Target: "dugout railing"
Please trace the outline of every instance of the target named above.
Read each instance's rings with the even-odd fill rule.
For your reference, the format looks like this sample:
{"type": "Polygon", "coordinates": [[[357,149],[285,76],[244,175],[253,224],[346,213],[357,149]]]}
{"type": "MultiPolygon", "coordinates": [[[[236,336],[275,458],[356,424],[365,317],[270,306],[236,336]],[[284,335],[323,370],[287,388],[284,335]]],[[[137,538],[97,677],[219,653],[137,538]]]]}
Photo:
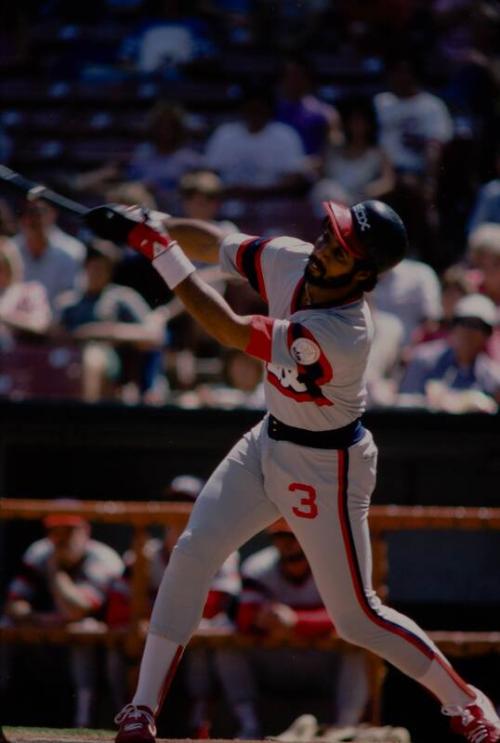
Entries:
{"type": "MultiPolygon", "coordinates": [[[[131,621],[127,629],[112,629],[101,623],[76,623],[58,627],[10,626],[0,627],[0,643],[102,644],[109,646],[121,646],[132,660],[138,663],[145,636],[150,605],[148,590],[148,564],[144,549],[151,527],[186,523],[191,509],[190,504],[135,501],[81,501],[71,505],[71,512],[94,523],[124,525],[131,527],[133,531],[132,548],[136,557],[131,574],[131,621]]],[[[479,507],[401,506],[373,506],[370,511],[370,520],[373,554],[373,583],[378,592],[385,596],[389,569],[387,542],[386,538],[389,533],[405,530],[476,531],[500,531],[500,508],[479,507]]],[[[428,633],[446,655],[454,657],[476,657],[492,653],[500,653],[500,632],[450,631],[433,631],[428,633]]],[[[50,514],[68,512],[68,505],[61,505],[58,501],[2,498],[0,502],[0,520],[39,520],[50,514]]],[[[276,642],[218,629],[198,631],[190,642],[210,646],[227,645],[247,647],[257,643],[271,648],[276,642]]],[[[385,663],[368,651],[366,655],[369,672],[371,691],[370,719],[375,725],[380,722],[382,688],[385,675],[385,663]]],[[[333,635],[312,641],[308,639],[294,640],[293,645],[311,645],[327,649],[342,646],[348,652],[349,645],[333,635]]]]}

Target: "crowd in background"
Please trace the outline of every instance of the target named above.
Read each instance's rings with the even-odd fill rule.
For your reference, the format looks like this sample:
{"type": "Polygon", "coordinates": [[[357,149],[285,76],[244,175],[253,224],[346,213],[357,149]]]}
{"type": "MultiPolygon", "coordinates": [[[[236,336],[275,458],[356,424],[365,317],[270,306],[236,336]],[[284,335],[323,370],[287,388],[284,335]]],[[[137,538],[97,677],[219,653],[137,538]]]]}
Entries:
{"type": "MultiPolygon", "coordinates": [[[[313,242],[319,230],[324,199],[350,204],[366,198],[382,198],[399,211],[409,230],[410,252],[406,260],[382,278],[370,297],[375,319],[375,340],[367,378],[369,406],[421,406],[452,411],[495,412],[500,398],[500,140],[498,135],[500,116],[500,12],[495,2],[463,0],[359,2],[263,2],[208,0],[190,3],[105,0],[82,8],[54,1],[32,4],[28,24],[26,7],[10,9],[1,64],[22,76],[41,38],[45,39],[43,75],[100,86],[153,81],[164,92],[145,113],[128,110],[119,126],[142,136],[117,157],[93,144],[102,155],[83,164],[37,161],[34,171],[89,205],[105,202],[125,203],[218,222],[225,230],[267,235],[288,234],[313,242]],[[250,66],[245,75],[235,68],[225,107],[186,106],[165,92],[195,84],[202,88],[227,78],[227,50],[245,54],[250,66]],[[263,60],[269,60],[265,79],[257,80],[263,60]]],[[[6,193],[0,213],[0,395],[13,399],[71,396],[89,401],[121,400],[128,403],[263,407],[261,366],[241,353],[224,351],[194,325],[143,258],[93,237],[42,200],[23,202],[6,193]]],[[[239,313],[266,312],[254,290],[206,267],[205,276],[239,313]]],[[[8,109],[2,114],[2,159],[15,167],[24,162],[26,142],[15,125],[21,114],[8,109]]],[[[105,112],[93,112],[96,131],[103,130],[113,111],[112,101],[105,112]]],[[[66,127],[80,125],[69,116],[66,127]]]]}
{"type": "MultiPolygon", "coordinates": [[[[288,234],[313,242],[319,230],[325,198],[348,204],[371,197],[385,200],[401,214],[409,230],[410,254],[400,265],[384,276],[369,297],[376,325],[367,379],[368,406],[428,407],[433,410],[497,412],[500,394],[500,9],[494,0],[275,0],[201,0],[195,1],[102,0],[86,4],[49,0],[9,5],[0,34],[0,68],[5,72],[0,113],[0,160],[92,206],[104,202],[131,204],[216,222],[225,230],[267,235],[288,234]],[[100,90],[139,91],[139,97],[124,107],[117,98],[104,97],[80,119],[73,112],[77,86],[87,86],[98,99],[100,90]],[[45,81],[47,94],[24,106],[33,90],[39,95],[45,81]]],[[[43,200],[27,200],[0,191],[0,398],[18,400],[40,397],[195,407],[264,407],[261,363],[236,350],[223,350],[194,324],[143,257],[98,239],[43,200]]],[[[47,625],[91,619],[118,627],[129,621],[131,554],[122,556],[90,538],[87,523],[46,522],[47,535],[29,549],[3,607],[5,621],[47,625]],[[85,558],[85,571],[72,572],[72,553],[85,558]]],[[[212,586],[203,620],[256,634],[331,633],[302,552],[282,524],[269,536],[273,547],[237,567],[234,555],[212,586]],[[302,604],[272,589],[302,591],[302,604]]],[[[194,652],[186,658],[186,682],[190,698],[189,734],[203,736],[210,721],[211,680],[218,678],[238,737],[255,737],[263,731],[256,709],[256,689],[264,679],[278,686],[295,681],[282,656],[278,661],[256,651],[254,656],[221,652],[207,657],[194,652]],[[269,663],[284,670],[285,680],[270,678],[269,663]]],[[[362,719],[366,704],[363,668],[355,654],[347,659],[348,675],[357,674],[357,698],[351,698],[342,684],[344,659],[303,655],[304,669],[312,662],[322,685],[333,661],[337,669],[329,722],[350,724],[362,719]]],[[[93,723],[96,666],[87,648],[77,648],[66,659],[76,692],[73,724],[93,723]]],[[[200,267],[206,278],[239,313],[267,311],[252,287],[223,275],[217,267],[200,267]]],[[[147,543],[152,597],[175,535],[170,532],[147,543]]],[[[123,705],[124,656],[110,652],[106,661],[114,708],[123,705]]],[[[54,656],[37,647],[39,672],[54,656]]],[[[28,678],[33,664],[25,660],[17,669],[28,678]]]]}

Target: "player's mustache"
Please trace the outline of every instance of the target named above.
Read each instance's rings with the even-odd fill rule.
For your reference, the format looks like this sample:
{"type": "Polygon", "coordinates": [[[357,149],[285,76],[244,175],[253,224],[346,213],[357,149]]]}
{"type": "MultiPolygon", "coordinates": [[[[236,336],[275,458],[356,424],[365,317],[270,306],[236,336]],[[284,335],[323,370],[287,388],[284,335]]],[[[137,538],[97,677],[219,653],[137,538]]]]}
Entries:
{"type": "Polygon", "coordinates": [[[316,268],[317,271],[321,273],[322,277],[325,273],[325,268],[321,262],[317,258],[313,253],[309,257],[307,267],[308,265],[308,268],[312,267],[316,268]]]}

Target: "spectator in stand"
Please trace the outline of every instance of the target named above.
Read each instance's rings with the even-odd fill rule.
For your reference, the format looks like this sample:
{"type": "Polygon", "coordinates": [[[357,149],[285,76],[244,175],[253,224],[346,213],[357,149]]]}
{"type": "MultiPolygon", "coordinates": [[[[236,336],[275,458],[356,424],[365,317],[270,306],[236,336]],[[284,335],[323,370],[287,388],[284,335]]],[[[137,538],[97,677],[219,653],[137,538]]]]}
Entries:
{"type": "Polygon", "coordinates": [[[26,282],[22,280],[23,269],[18,250],[14,244],[9,238],[0,236],[0,348],[11,348],[17,341],[38,338],[47,334],[52,322],[52,313],[45,287],[37,281],[26,282]]]}
{"type": "Polygon", "coordinates": [[[467,43],[463,44],[459,54],[455,56],[455,69],[448,74],[445,93],[455,111],[459,112],[462,119],[471,132],[476,144],[475,158],[477,171],[482,182],[490,177],[492,160],[491,156],[498,138],[498,108],[497,103],[500,90],[500,76],[498,72],[500,60],[500,8],[497,0],[483,0],[479,2],[471,2],[466,17],[468,36],[467,43]]]}
{"type": "Polygon", "coordinates": [[[180,179],[178,187],[181,201],[181,212],[184,217],[195,219],[200,219],[214,223],[229,234],[238,231],[237,226],[228,220],[219,218],[224,196],[224,188],[221,178],[213,171],[204,169],[187,173],[180,179]]]}
{"type": "Polygon", "coordinates": [[[43,225],[46,230],[49,241],[64,251],[79,264],[82,264],[85,258],[86,250],[84,243],[61,228],[58,223],[58,211],[53,205],[46,202],[40,202],[40,214],[43,225]]]}
{"type": "Polygon", "coordinates": [[[132,288],[112,284],[113,270],[120,256],[118,249],[111,243],[95,239],[88,250],[82,287],[61,296],[58,305],[58,326],[55,333],[83,343],[83,396],[86,401],[93,402],[120,394],[128,402],[136,402],[148,395],[157,380],[156,375],[151,373],[151,352],[158,356],[164,341],[164,325],[151,311],[144,299],[132,288]]]}
{"type": "Polygon", "coordinates": [[[455,307],[452,331],[447,338],[419,345],[414,350],[399,389],[403,397],[402,402],[423,405],[450,412],[496,412],[500,396],[500,366],[489,357],[486,351],[487,343],[497,322],[495,306],[491,300],[481,294],[470,294],[459,301],[455,307]]]}
{"type": "MultiPolygon", "coordinates": [[[[231,221],[219,218],[224,196],[224,189],[222,181],[216,173],[209,170],[200,170],[187,173],[181,178],[178,187],[180,198],[182,216],[192,219],[199,219],[211,222],[228,234],[238,232],[238,227],[231,221]]],[[[206,335],[189,317],[185,316],[182,319],[183,334],[186,334],[187,326],[190,325],[187,334],[192,340],[191,344],[194,348],[200,345],[201,338],[203,345],[214,344],[206,335]]],[[[216,280],[217,269],[212,271],[215,279],[211,284],[223,295],[227,284],[221,276],[216,280]]]]}
{"type": "MultiPolygon", "coordinates": [[[[47,535],[32,544],[24,554],[20,570],[9,586],[4,612],[4,622],[18,626],[48,627],[67,626],[84,629],[103,628],[102,622],[105,603],[110,582],[122,574],[124,566],[118,554],[104,543],[91,539],[89,523],[68,508],[68,513],[55,513],[43,519],[47,535]]],[[[88,727],[92,725],[95,696],[96,666],[95,647],[90,646],[70,645],[68,659],[71,677],[76,693],[76,704],[73,719],[74,727],[88,727]]],[[[53,656],[38,653],[37,661],[45,660],[49,675],[54,669],[53,656]]],[[[31,662],[35,651],[30,645],[31,662]]],[[[47,652],[47,648],[41,648],[41,652],[47,652]]]]}
{"type": "Polygon", "coordinates": [[[494,161],[495,165],[496,177],[481,187],[478,193],[477,197],[469,223],[469,235],[485,223],[492,224],[490,223],[500,224],[500,138],[497,143],[494,161]]]}
{"type": "Polygon", "coordinates": [[[52,308],[53,310],[57,299],[64,291],[75,289],[80,274],[81,262],[74,257],[68,254],[67,250],[59,244],[57,235],[52,240],[50,221],[47,221],[47,215],[50,208],[42,199],[35,201],[25,201],[20,219],[20,231],[13,239],[19,251],[23,264],[25,281],[37,281],[45,287],[52,308]]]}
{"type": "Polygon", "coordinates": [[[369,356],[366,381],[367,387],[367,405],[371,407],[393,405],[398,383],[398,379],[402,358],[402,354],[404,331],[403,325],[399,318],[394,314],[378,310],[372,307],[372,316],[374,327],[374,337],[369,356]]]}
{"type": "Polygon", "coordinates": [[[432,323],[427,326],[422,326],[413,334],[413,343],[423,343],[447,337],[453,325],[454,314],[457,303],[464,297],[475,292],[477,288],[477,282],[474,278],[473,272],[461,264],[454,264],[444,271],[440,278],[441,290],[441,315],[439,320],[433,328],[432,323]]]}
{"type": "Polygon", "coordinates": [[[263,88],[259,87],[245,92],[241,106],[241,120],[222,124],[215,130],[207,142],[205,154],[207,166],[218,172],[230,195],[242,198],[258,198],[262,196],[292,194],[304,187],[306,181],[304,173],[304,150],[299,136],[293,128],[273,119],[274,99],[263,88]]]}
{"type": "Polygon", "coordinates": [[[339,115],[335,108],[318,98],[314,93],[314,78],[310,63],[306,57],[294,56],[287,59],[284,63],[279,82],[275,111],[276,119],[294,128],[300,136],[304,150],[307,155],[319,156],[325,148],[329,139],[336,144],[342,140],[341,124],[339,115]]]}
{"type": "Polygon", "coordinates": [[[395,175],[391,162],[385,153],[378,145],[378,126],[376,113],[371,98],[353,97],[343,101],[339,107],[342,119],[342,128],[345,138],[343,144],[331,140],[325,149],[322,165],[321,180],[313,187],[310,197],[319,214],[322,210],[321,203],[326,200],[333,199],[351,205],[365,199],[382,198],[395,188],[395,175]]]}
{"type": "Polygon", "coordinates": [[[432,268],[424,263],[409,259],[404,259],[393,269],[380,276],[379,282],[371,295],[374,307],[378,310],[390,313],[399,318],[404,328],[403,342],[406,347],[412,342],[415,331],[423,325],[425,330],[433,330],[441,316],[441,291],[438,276],[432,268]]]}
{"type": "MultiPolygon", "coordinates": [[[[261,737],[261,727],[257,704],[259,693],[275,692],[284,694],[296,691],[327,690],[331,695],[331,721],[341,725],[355,725],[363,718],[369,695],[367,671],[363,653],[358,649],[344,653],[308,647],[288,646],[282,647],[264,647],[257,645],[244,651],[233,651],[233,667],[234,679],[231,689],[233,706],[239,704],[244,722],[236,737],[244,738],[261,737]]],[[[295,640],[327,638],[333,634],[334,628],[324,606],[313,578],[309,564],[297,540],[284,519],[280,519],[267,529],[273,544],[247,558],[241,568],[243,587],[237,615],[237,626],[240,632],[276,642],[286,644],[295,640]]]]}
{"type": "MultiPolygon", "coordinates": [[[[221,352],[220,346],[201,329],[184,310],[182,304],[178,303],[181,314],[173,319],[168,328],[169,338],[169,365],[180,387],[185,390],[195,385],[200,358],[219,361],[221,352]]],[[[219,218],[224,196],[223,180],[212,170],[202,169],[186,173],[179,181],[178,188],[181,215],[186,218],[206,220],[218,226],[227,234],[237,232],[238,228],[233,222],[219,218]]],[[[219,267],[209,267],[202,270],[205,278],[221,295],[225,293],[227,282],[219,267]]],[[[187,405],[196,404],[197,392],[193,390],[184,400],[187,405]]],[[[177,306],[178,300],[173,299],[173,306],[177,306]]]]}
{"type": "Polygon", "coordinates": [[[210,30],[205,21],[197,15],[196,3],[184,0],[151,0],[146,5],[142,23],[125,39],[121,52],[121,57],[124,63],[143,73],[154,73],[175,79],[182,76],[182,66],[190,63],[208,58],[214,54],[215,48],[210,39],[210,30]]]}
{"type": "MultiPolygon", "coordinates": [[[[500,224],[494,223],[485,223],[472,232],[469,238],[468,248],[470,261],[478,270],[477,281],[478,290],[492,300],[495,305],[498,317],[500,314],[500,224]]],[[[488,343],[488,352],[494,360],[500,363],[500,328],[497,324],[488,343]]]]}
{"type": "MultiPolygon", "coordinates": [[[[399,316],[372,308],[375,333],[368,366],[367,385],[369,406],[395,405],[399,385],[402,376],[405,358],[404,327],[399,316]]],[[[425,322],[417,326],[411,337],[413,345],[447,338],[453,326],[455,307],[462,298],[475,292],[476,284],[470,274],[470,270],[458,264],[448,268],[440,278],[441,292],[441,310],[439,320],[425,322]]]]}
{"type": "MultiPolygon", "coordinates": [[[[124,285],[136,290],[146,301],[152,307],[163,305],[169,294],[157,273],[146,259],[128,247],[123,247],[120,261],[116,264],[113,276],[117,284],[124,285]]],[[[155,198],[151,191],[140,181],[121,181],[106,189],[104,199],[105,203],[114,203],[129,206],[134,206],[138,204],[149,210],[157,210],[158,206],[155,198]]]]}
{"type": "Polygon", "coordinates": [[[402,217],[407,227],[415,256],[440,269],[444,261],[442,253],[445,249],[439,240],[440,214],[437,205],[438,185],[444,147],[453,138],[453,123],[446,105],[442,99],[422,87],[420,62],[410,56],[401,56],[389,61],[387,69],[391,89],[375,95],[374,101],[380,126],[380,143],[396,170],[396,187],[390,198],[390,203],[402,217]]]}
{"type": "Polygon", "coordinates": [[[203,159],[200,153],[189,144],[189,135],[185,112],[176,104],[166,101],[159,101],[152,110],[149,116],[149,140],[138,145],[133,153],[128,166],[127,175],[128,179],[141,181],[155,196],[162,207],[167,210],[175,209],[176,188],[180,179],[186,172],[203,167],[203,159]]]}
{"type": "Polygon", "coordinates": [[[379,93],[375,97],[374,101],[380,125],[380,142],[399,175],[414,178],[433,193],[441,157],[442,147],[453,137],[453,123],[445,103],[441,98],[423,89],[418,62],[409,56],[399,58],[389,63],[388,72],[391,90],[379,93]]]}
{"type": "MultiPolygon", "coordinates": [[[[227,698],[230,692],[229,684],[234,680],[228,673],[233,655],[222,648],[210,650],[205,648],[193,648],[184,656],[185,682],[191,702],[189,722],[190,734],[198,738],[207,738],[210,727],[210,703],[214,695],[214,681],[220,683],[227,698]]],[[[234,603],[240,591],[239,558],[237,553],[232,553],[223,564],[212,580],[199,629],[204,632],[214,628],[233,629],[234,603]]],[[[152,538],[147,541],[144,553],[148,562],[149,576],[149,594],[152,605],[172,551],[183,529],[179,524],[172,524],[165,528],[163,539],[152,538]]],[[[107,619],[108,625],[112,627],[125,627],[130,621],[131,597],[131,576],[135,558],[131,550],[124,555],[126,569],[123,576],[110,586],[107,619]]],[[[164,494],[164,501],[193,503],[203,488],[203,480],[191,475],[179,475],[173,479],[164,494]]],[[[122,687],[125,676],[125,659],[122,653],[112,649],[108,656],[108,676],[115,703],[118,707],[125,703],[126,690],[122,687]]]]}
{"type": "Polygon", "coordinates": [[[500,223],[484,223],[470,234],[468,246],[469,250],[469,256],[473,265],[479,270],[479,290],[486,295],[499,307],[500,303],[500,223]]]}
{"type": "Polygon", "coordinates": [[[66,252],[73,258],[81,264],[84,260],[86,255],[86,249],[83,242],[67,232],[61,229],[57,222],[58,218],[58,212],[51,204],[45,203],[42,215],[43,219],[48,231],[48,236],[50,241],[55,244],[66,252]]]}

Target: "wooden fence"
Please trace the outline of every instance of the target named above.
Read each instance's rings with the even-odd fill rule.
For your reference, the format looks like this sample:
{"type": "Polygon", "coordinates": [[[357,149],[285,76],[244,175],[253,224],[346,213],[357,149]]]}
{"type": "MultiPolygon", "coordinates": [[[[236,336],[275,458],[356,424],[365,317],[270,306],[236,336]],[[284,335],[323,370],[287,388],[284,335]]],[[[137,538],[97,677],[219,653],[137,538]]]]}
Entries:
{"type": "MultiPolygon", "coordinates": [[[[187,522],[191,508],[190,504],[135,501],[81,501],[71,506],[71,513],[81,516],[95,523],[129,525],[133,530],[133,548],[136,557],[132,571],[131,624],[126,630],[113,630],[100,623],[77,623],[63,627],[0,627],[0,642],[13,643],[97,643],[123,646],[127,653],[138,662],[146,633],[149,610],[148,577],[148,565],[144,550],[150,526],[183,525],[187,522]]],[[[370,524],[372,537],[374,586],[381,595],[385,595],[389,567],[387,555],[386,535],[390,532],[406,530],[500,531],[500,508],[375,506],[370,510],[370,524]]],[[[446,655],[468,657],[500,652],[500,632],[446,632],[429,632],[431,637],[446,655]]],[[[2,498],[0,502],[0,520],[38,520],[55,513],[68,513],[68,505],[49,500],[2,498]]],[[[191,642],[214,646],[228,644],[246,647],[256,643],[273,646],[272,641],[253,638],[225,630],[207,630],[196,633],[191,642]]],[[[373,704],[369,715],[375,725],[380,721],[382,687],[385,674],[385,662],[367,652],[373,704]]],[[[334,636],[313,641],[315,646],[327,649],[345,644],[334,636]]],[[[311,644],[310,640],[296,640],[297,645],[311,644]]]]}

